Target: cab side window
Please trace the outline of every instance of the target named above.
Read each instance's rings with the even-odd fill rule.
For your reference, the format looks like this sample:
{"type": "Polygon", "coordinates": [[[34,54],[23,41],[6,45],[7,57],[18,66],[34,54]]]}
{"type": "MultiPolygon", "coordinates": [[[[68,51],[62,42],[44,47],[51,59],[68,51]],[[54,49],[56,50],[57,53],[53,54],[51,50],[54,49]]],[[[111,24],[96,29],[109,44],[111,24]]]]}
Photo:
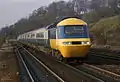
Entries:
{"type": "Polygon", "coordinates": [[[50,39],[56,39],[56,30],[57,29],[53,28],[49,30],[50,32],[50,39]]]}

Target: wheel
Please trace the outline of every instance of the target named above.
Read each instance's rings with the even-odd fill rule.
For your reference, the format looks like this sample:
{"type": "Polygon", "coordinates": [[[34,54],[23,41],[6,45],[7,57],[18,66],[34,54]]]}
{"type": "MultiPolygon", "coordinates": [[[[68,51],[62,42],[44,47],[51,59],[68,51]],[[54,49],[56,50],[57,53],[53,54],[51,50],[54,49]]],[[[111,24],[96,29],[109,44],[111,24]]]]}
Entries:
{"type": "Polygon", "coordinates": [[[63,62],[67,64],[68,64],[67,58],[66,60],[64,57],[63,62]]]}
{"type": "Polygon", "coordinates": [[[75,63],[82,64],[84,63],[84,60],[77,60],[77,62],[75,63]]]}
{"type": "Polygon", "coordinates": [[[61,55],[60,54],[59,61],[63,61],[63,56],[61,55]]]}
{"type": "Polygon", "coordinates": [[[57,56],[56,56],[59,61],[63,61],[63,58],[61,54],[57,54],[57,56]]]}

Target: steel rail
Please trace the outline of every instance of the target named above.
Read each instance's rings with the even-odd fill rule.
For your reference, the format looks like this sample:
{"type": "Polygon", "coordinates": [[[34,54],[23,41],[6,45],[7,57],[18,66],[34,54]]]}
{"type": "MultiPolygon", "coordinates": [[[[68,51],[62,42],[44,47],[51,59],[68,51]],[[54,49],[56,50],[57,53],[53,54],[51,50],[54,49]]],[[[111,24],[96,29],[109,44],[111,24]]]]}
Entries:
{"type": "Polygon", "coordinates": [[[32,82],[35,82],[27,66],[20,53],[18,49],[17,48],[18,54],[27,72],[32,82]]]}
{"type": "MultiPolygon", "coordinates": [[[[62,63],[64,62],[59,62],[61,63],[69,68],[73,69],[74,70],[79,73],[83,74],[85,76],[93,79],[97,81],[98,82],[105,82],[105,81],[92,75],[81,70],[77,69],[74,67],[67,64],[62,63]]],[[[39,60],[34,56],[26,49],[23,47],[34,59],[37,59],[35,60],[39,62],[39,60]]],[[[40,62],[44,67],[44,65],[40,60],[40,62]]],[[[66,82],[63,80],[61,80],[61,82],[66,82]]],[[[46,66],[45,67],[46,69],[46,66]]],[[[49,70],[49,69],[48,68],[48,70],[49,70]]],[[[58,77],[58,76],[57,75],[57,77],[58,77]]]]}
{"type": "Polygon", "coordinates": [[[90,55],[103,58],[114,60],[116,61],[120,61],[120,57],[115,57],[117,56],[113,57],[115,56],[103,55],[94,55],[98,53],[93,53],[90,55]]]}
{"type": "Polygon", "coordinates": [[[73,69],[78,72],[81,73],[86,76],[96,80],[98,82],[105,82],[105,81],[92,75],[83,71],[76,68],[70,65],[62,63],[65,65],[72,69],[73,69]]]}
{"type": "Polygon", "coordinates": [[[47,70],[59,80],[61,81],[59,82],[65,82],[65,80],[64,80],[59,76],[55,73],[42,62],[38,59],[26,49],[23,47],[22,48],[28,53],[30,53],[28,54],[32,57],[39,63],[47,70]]]}
{"type": "Polygon", "coordinates": [[[120,75],[109,71],[98,67],[97,66],[89,65],[85,63],[83,64],[86,66],[92,68],[96,70],[101,71],[107,73],[111,75],[113,75],[119,78],[120,78],[120,75]]]}

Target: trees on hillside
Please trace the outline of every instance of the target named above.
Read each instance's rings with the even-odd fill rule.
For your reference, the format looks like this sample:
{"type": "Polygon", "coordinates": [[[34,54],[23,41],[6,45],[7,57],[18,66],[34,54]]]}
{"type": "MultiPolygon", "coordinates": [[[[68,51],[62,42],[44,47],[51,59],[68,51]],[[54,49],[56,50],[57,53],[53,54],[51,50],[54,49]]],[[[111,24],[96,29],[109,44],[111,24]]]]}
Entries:
{"type": "MultiPolygon", "coordinates": [[[[73,16],[77,14],[74,11],[74,5],[75,7],[74,3],[77,0],[73,0],[71,1],[66,2],[64,1],[54,2],[50,4],[47,6],[43,6],[33,11],[33,13],[28,16],[30,17],[20,19],[20,20],[13,25],[12,25],[8,27],[3,28],[1,32],[1,34],[6,35],[12,36],[16,36],[22,33],[26,32],[39,28],[43,27],[47,25],[48,25],[56,20],[56,18],[58,18],[64,16],[73,16]]],[[[101,19],[102,18],[116,15],[118,12],[118,8],[116,8],[116,0],[108,0],[109,2],[109,6],[111,7],[103,7],[102,8],[101,3],[102,5],[101,0],[92,0],[91,4],[89,3],[90,6],[93,11],[83,15],[83,18],[89,23],[93,23],[101,19]]],[[[83,5],[80,1],[79,2],[77,7],[82,7],[82,5],[83,5]]],[[[83,6],[83,7],[87,7],[85,6],[83,6]]],[[[87,3],[84,4],[85,5],[87,3]]]]}
{"type": "Polygon", "coordinates": [[[43,6],[33,11],[32,15],[31,13],[30,16],[27,18],[23,18],[21,19],[13,25],[12,25],[8,27],[6,27],[2,29],[2,33],[4,33],[6,35],[13,36],[17,37],[16,36],[22,33],[30,31],[35,29],[44,27],[44,26],[48,25],[56,20],[56,18],[64,16],[73,16],[74,14],[73,5],[71,1],[67,2],[63,1],[58,1],[60,2],[54,2],[48,5],[48,7],[43,6]]]}
{"type": "Polygon", "coordinates": [[[118,8],[117,4],[117,0],[92,0],[91,5],[91,9],[94,10],[90,12],[83,15],[85,16],[83,16],[84,20],[85,20],[89,23],[93,23],[98,21],[102,18],[104,18],[114,16],[118,14],[120,14],[120,8],[118,8]]]}

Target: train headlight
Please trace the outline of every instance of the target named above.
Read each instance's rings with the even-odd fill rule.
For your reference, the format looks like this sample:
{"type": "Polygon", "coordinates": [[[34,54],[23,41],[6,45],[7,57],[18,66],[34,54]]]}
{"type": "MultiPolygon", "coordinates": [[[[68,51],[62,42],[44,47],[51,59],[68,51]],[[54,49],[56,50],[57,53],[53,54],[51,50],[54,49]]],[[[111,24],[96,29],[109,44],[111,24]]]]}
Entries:
{"type": "Polygon", "coordinates": [[[63,42],[64,45],[71,45],[73,43],[71,42],[63,42]]]}
{"type": "Polygon", "coordinates": [[[82,44],[90,44],[90,42],[88,41],[83,41],[82,44]]]}
{"type": "Polygon", "coordinates": [[[87,44],[90,44],[90,42],[87,42],[87,44]]]}

